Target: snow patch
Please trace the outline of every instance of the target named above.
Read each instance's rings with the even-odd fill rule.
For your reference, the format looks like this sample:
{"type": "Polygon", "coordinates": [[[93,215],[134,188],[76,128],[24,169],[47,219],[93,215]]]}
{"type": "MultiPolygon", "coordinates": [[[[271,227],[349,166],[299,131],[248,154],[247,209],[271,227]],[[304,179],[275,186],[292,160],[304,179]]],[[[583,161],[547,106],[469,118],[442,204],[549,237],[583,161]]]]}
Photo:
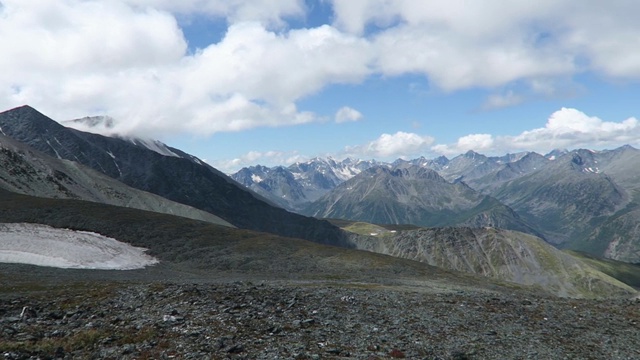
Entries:
{"type": "MultiPolygon", "coordinates": [[[[48,139],[47,141],[46,139],[46,142],[51,148],[55,153],[58,159],[62,159],[62,158],[57,151],[51,144],[48,139]]],[[[76,158],[77,160],[77,157],[76,158]]]]}
{"type": "Polygon", "coordinates": [[[167,145],[157,140],[144,139],[140,138],[133,138],[129,140],[129,141],[136,145],[141,146],[148,149],[165,156],[176,157],[180,158],[180,156],[170,150],[167,145]]]}
{"type": "Polygon", "coordinates": [[[123,270],[137,269],[158,263],[159,261],[145,253],[146,249],[132,246],[114,239],[95,233],[65,229],[59,229],[44,225],[19,223],[0,224],[0,263],[18,263],[61,268],[86,269],[123,270]]]}
{"type": "Polygon", "coordinates": [[[263,179],[259,176],[255,174],[253,174],[252,173],[251,178],[254,183],[259,183],[263,181],[263,179]]]}

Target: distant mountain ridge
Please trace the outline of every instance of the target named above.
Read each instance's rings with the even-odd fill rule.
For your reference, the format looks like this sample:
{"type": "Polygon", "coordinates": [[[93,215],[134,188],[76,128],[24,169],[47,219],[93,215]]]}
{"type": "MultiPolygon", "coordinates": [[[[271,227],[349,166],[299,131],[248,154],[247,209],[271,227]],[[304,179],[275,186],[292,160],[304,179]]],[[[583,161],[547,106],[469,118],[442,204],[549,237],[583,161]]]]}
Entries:
{"type": "Polygon", "coordinates": [[[304,209],[302,213],[323,218],[334,218],[382,224],[412,224],[420,226],[470,226],[479,227],[492,226],[536,233],[512,211],[495,199],[474,190],[463,183],[450,183],[433,170],[413,165],[401,168],[372,167],[341,184],[304,209]]]}
{"type": "MultiPolygon", "coordinates": [[[[264,187],[260,193],[288,209],[320,217],[326,216],[374,222],[409,223],[425,226],[457,225],[511,227],[513,222],[504,220],[515,218],[527,227],[514,228],[540,236],[559,247],[585,251],[598,256],[605,256],[630,262],[640,262],[640,159],[640,151],[627,145],[616,149],[597,151],[581,149],[571,151],[558,149],[544,155],[533,152],[525,152],[500,156],[487,156],[471,151],[450,159],[443,156],[431,160],[423,157],[411,160],[397,160],[392,163],[349,160],[365,165],[363,170],[331,189],[323,188],[321,197],[316,200],[300,197],[293,207],[284,194],[266,190],[279,188],[282,184],[276,179],[271,179],[268,187],[264,187]],[[502,206],[500,219],[488,217],[486,212],[477,212],[480,216],[474,217],[467,211],[453,214],[443,205],[439,210],[419,205],[406,206],[409,202],[402,200],[404,190],[397,192],[393,188],[410,187],[414,185],[394,185],[378,192],[388,194],[372,202],[342,186],[361,175],[363,171],[379,168],[393,171],[415,168],[432,169],[449,184],[463,184],[481,194],[489,196],[502,206]],[[435,221],[438,217],[448,221],[435,221]]],[[[287,184],[301,194],[305,194],[306,184],[298,181],[292,172],[287,184]]],[[[376,170],[368,176],[379,179],[370,181],[380,184],[388,180],[389,172],[376,170]]],[[[442,186],[435,196],[452,197],[446,191],[442,186]]],[[[263,178],[253,177],[252,188],[259,187],[263,178]]],[[[252,177],[252,167],[241,170],[245,177],[252,177]]],[[[423,191],[424,196],[435,193],[432,187],[423,191]]],[[[283,174],[290,172],[289,167],[280,167],[283,174]]],[[[309,163],[322,163],[323,159],[313,159],[309,163]]]]}
{"type": "Polygon", "coordinates": [[[555,151],[547,156],[543,156],[533,152],[524,152],[493,157],[488,157],[472,151],[468,152],[450,159],[444,156],[433,159],[422,157],[410,160],[399,159],[391,163],[372,160],[364,160],[347,158],[341,161],[330,158],[314,158],[305,162],[300,162],[287,166],[281,166],[269,167],[258,165],[243,168],[229,176],[235,180],[283,207],[291,211],[301,211],[307,204],[316,200],[337,186],[359,174],[363,171],[373,167],[384,167],[398,169],[416,166],[433,170],[449,182],[462,181],[470,184],[481,179],[485,176],[512,166],[517,167],[533,156],[548,160],[549,157],[557,156],[560,151],[555,151]]]}
{"type": "Polygon", "coordinates": [[[343,182],[371,167],[379,165],[375,160],[367,161],[355,160],[348,158],[339,162],[329,157],[325,159],[315,158],[305,162],[298,162],[287,167],[279,166],[270,168],[260,165],[244,168],[231,175],[234,180],[286,209],[293,211],[299,211],[308,203],[314,201],[343,182]]]}

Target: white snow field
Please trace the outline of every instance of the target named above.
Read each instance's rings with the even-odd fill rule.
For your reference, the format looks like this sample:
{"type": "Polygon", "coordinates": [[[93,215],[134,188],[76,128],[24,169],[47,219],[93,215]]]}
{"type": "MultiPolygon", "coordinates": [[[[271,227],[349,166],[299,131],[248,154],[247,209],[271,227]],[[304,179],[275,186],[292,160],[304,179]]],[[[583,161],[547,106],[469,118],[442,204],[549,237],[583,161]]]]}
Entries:
{"type": "Polygon", "coordinates": [[[127,270],[142,268],[160,262],[145,253],[146,249],[132,246],[114,239],[95,233],[65,229],[59,229],[44,225],[20,223],[5,223],[0,225],[0,263],[19,263],[61,268],[86,269],[127,270]]]}

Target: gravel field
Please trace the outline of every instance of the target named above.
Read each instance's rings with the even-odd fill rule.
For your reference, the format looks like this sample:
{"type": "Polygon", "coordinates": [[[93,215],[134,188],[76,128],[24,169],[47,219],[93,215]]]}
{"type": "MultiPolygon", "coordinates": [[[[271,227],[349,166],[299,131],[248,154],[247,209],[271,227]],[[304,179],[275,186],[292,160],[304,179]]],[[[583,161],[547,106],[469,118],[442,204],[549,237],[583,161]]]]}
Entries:
{"type": "Polygon", "coordinates": [[[488,291],[428,289],[410,286],[387,286],[363,283],[293,282],[250,282],[190,284],[157,283],[148,284],[102,283],[98,286],[78,286],[26,295],[6,296],[0,299],[0,355],[8,359],[348,359],[640,359],[640,301],[628,299],[608,300],[586,300],[564,299],[518,292],[511,293],[488,291]]]}

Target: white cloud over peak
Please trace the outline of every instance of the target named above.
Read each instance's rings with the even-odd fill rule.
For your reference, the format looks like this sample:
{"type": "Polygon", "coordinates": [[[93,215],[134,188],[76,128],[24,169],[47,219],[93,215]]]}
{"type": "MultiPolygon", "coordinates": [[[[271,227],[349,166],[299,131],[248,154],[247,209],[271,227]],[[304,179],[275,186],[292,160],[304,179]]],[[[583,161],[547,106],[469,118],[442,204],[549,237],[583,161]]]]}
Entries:
{"type": "Polygon", "coordinates": [[[363,118],[363,115],[358,111],[348,106],[344,106],[337,111],[335,117],[335,122],[339,123],[359,121],[363,118]]]}
{"type": "Polygon", "coordinates": [[[343,155],[358,158],[390,158],[405,157],[417,155],[429,149],[429,147],[434,141],[433,137],[399,131],[394,134],[383,134],[377,139],[363,145],[347,147],[343,155]]]}
{"type": "Polygon", "coordinates": [[[618,122],[610,121],[605,121],[597,117],[590,116],[576,109],[568,108],[563,108],[550,115],[544,127],[528,130],[516,135],[498,136],[493,136],[489,134],[474,134],[461,137],[455,144],[441,144],[435,145],[430,149],[436,153],[447,155],[456,155],[471,150],[493,154],[502,154],[515,151],[536,151],[545,153],[557,148],[566,148],[571,149],[584,147],[591,148],[614,148],[627,144],[636,145],[640,144],[640,123],[637,119],[632,117],[618,122]]]}
{"type": "Polygon", "coordinates": [[[295,151],[266,151],[262,152],[258,151],[251,151],[235,159],[214,161],[211,165],[223,172],[229,174],[236,172],[243,167],[252,166],[258,164],[265,166],[288,165],[297,162],[307,161],[309,157],[302,155],[295,151]]]}

